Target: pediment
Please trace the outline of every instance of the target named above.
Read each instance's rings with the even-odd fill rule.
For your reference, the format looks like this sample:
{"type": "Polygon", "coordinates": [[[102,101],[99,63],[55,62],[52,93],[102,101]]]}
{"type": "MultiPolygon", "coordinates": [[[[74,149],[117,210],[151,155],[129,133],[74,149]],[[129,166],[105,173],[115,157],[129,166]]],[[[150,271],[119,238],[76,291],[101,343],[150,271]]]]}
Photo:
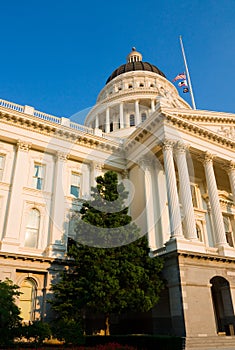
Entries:
{"type": "Polygon", "coordinates": [[[223,137],[228,138],[234,141],[235,139],[235,114],[228,113],[214,112],[207,111],[203,110],[181,110],[165,109],[164,107],[164,112],[168,114],[168,115],[177,116],[182,120],[183,119],[189,123],[192,122],[192,125],[196,125],[201,128],[215,133],[219,136],[223,137]]]}

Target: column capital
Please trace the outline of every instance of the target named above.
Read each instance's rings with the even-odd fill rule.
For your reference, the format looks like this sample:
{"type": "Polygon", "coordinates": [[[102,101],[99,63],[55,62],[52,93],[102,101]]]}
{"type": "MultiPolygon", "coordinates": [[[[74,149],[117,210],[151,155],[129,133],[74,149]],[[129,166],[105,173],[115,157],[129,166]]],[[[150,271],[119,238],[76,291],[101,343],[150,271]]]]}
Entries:
{"type": "Polygon", "coordinates": [[[230,161],[224,165],[226,166],[224,167],[227,172],[227,173],[231,173],[229,172],[235,171],[235,162],[234,161],[230,161]]]}
{"type": "Polygon", "coordinates": [[[208,152],[205,152],[204,155],[198,157],[198,160],[202,162],[204,166],[210,163],[211,164],[213,164],[213,160],[215,157],[216,156],[208,152]]]}
{"type": "Polygon", "coordinates": [[[180,153],[184,154],[189,148],[189,145],[182,142],[183,141],[179,141],[175,144],[174,148],[176,152],[176,153],[180,153]]]}
{"type": "Polygon", "coordinates": [[[154,162],[155,159],[154,156],[148,155],[147,155],[140,157],[137,161],[137,162],[141,168],[143,168],[144,171],[148,169],[148,170],[152,169],[154,162]]]}
{"type": "Polygon", "coordinates": [[[104,164],[94,161],[90,164],[92,164],[93,169],[98,171],[102,171],[103,167],[104,169],[104,164]]]}
{"type": "Polygon", "coordinates": [[[56,160],[58,160],[66,162],[68,160],[69,156],[69,154],[64,152],[58,151],[57,151],[55,155],[56,160]]]}
{"type": "Polygon", "coordinates": [[[17,150],[19,150],[23,151],[28,152],[31,147],[32,144],[21,140],[18,140],[17,143],[17,150]]]}
{"type": "Polygon", "coordinates": [[[127,169],[124,169],[121,173],[123,179],[128,179],[128,177],[129,173],[127,169]]]}
{"type": "Polygon", "coordinates": [[[166,140],[162,141],[162,145],[163,151],[172,150],[175,144],[175,141],[168,139],[164,139],[166,140]]]}

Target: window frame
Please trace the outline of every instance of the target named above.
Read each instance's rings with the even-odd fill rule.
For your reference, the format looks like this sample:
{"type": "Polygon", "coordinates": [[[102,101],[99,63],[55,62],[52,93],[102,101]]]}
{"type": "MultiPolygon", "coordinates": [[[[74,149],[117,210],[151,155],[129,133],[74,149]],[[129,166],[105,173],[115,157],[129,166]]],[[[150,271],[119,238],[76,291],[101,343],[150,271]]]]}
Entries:
{"type": "Polygon", "coordinates": [[[32,187],[37,190],[41,190],[40,191],[44,189],[45,175],[45,165],[36,161],[35,161],[33,165],[33,170],[32,183],[32,187]],[[36,171],[36,167],[39,167],[41,168],[41,176],[36,175],[37,171],[39,171],[39,168],[36,171]],[[38,185],[39,184],[41,185],[38,185]]]}
{"type": "Polygon", "coordinates": [[[135,114],[132,113],[129,115],[130,127],[135,126],[135,114]]]}
{"type": "Polygon", "coordinates": [[[82,181],[81,177],[82,177],[80,172],[73,170],[72,170],[70,174],[70,183],[69,192],[71,197],[72,195],[72,197],[77,199],[81,198],[81,179],[82,181]],[[72,181],[74,174],[79,180],[79,182],[73,184],[73,181],[72,181]],[[72,186],[75,191],[77,190],[77,195],[73,193],[72,192],[72,186]]]}
{"type": "Polygon", "coordinates": [[[41,220],[41,214],[39,210],[37,208],[33,207],[28,211],[27,216],[25,227],[24,242],[24,246],[25,248],[36,249],[38,248],[39,241],[39,237],[41,220]],[[36,222],[37,226],[36,224],[35,227],[33,222],[35,219],[30,213],[37,212],[38,215],[36,219],[36,222]],[[36,243],[33,244],[30,244],[31,241],[36,243]]]}

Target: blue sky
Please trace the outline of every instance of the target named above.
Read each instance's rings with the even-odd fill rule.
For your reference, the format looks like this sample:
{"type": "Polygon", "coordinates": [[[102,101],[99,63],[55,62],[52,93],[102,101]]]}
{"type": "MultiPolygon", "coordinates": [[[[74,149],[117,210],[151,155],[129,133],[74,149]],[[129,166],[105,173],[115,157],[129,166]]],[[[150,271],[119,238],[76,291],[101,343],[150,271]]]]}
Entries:
{"type": "MultiPolygon", "coordinates": [[[[154,64],[163,71],[170,81],[176,74],[184,70],[183,60],[178,37],[182,35],[193,87],[197,109],[202,109],[235,113],[235,0],[146,0],[92,1],[68,0],[15,1],[8,0],[0,3],[1,12],[0,31],[1,35],[0,76],[0,98],[24,105],[30,105],[41,111],[55,115],[69,117],[78,112],[94,105],[98,94],[105,84],[106,80],[113,70],[126,61],[126,57],[134,45],[142,54],[144,61],[154,64]]],[[[182,94],[182,89],[179,89],[181,96],[190,102],[190,94],[182,94]]],[[[75,121],[83,123],[83,113],[75,121]]]]}

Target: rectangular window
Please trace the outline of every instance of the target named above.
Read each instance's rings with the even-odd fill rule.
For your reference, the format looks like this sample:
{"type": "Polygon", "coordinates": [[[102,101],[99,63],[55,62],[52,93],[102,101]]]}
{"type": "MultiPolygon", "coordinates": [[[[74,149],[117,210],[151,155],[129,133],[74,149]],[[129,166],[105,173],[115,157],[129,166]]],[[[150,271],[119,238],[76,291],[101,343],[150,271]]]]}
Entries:
{"type": "Polygon", "coordinates": [[[0,155],[0,182],[2,180],[3,176],[3,172],[5,160],[5,156],[4,155],[0,155]]]}
{"type": "Polygon", "coordinates": [[[234,239],[233,234],[232,221],[230,216],[224,215],[223,214],[223,219],[225,231],[227,243],[230,245],[228,246],[234,247],[234,239]]]}
{"type": "Polygon", "coordinates": [[[70,194],[77,198],[79,198],[80,194],[80,175],[77,173],[72,172],[71,177],[71,183],[70,190],[70,194]]]}
{"type": "Polygon", "coordinates": [[[131,114],[130,117],[130,126],[135,126],[135,118],[134,114],[131,114]]]}
{"type": "Polygon", "coordinates": [[[40,219],[40,214],[38,210],[34,208],[35,209],[31,209],[28,216],[27,221],[25,236],[25,247],[35,248],[37,247],[39,231],[40,219]]]}
{"type": "Polygon", "coordinates": [[[32,185],[34,189],[42,190],[43,186],[44,172],[44,166],[40,164],[36,164],[35,162],[34,166],[33,183],[32,185]]]}

